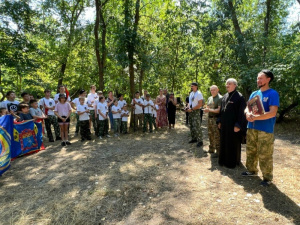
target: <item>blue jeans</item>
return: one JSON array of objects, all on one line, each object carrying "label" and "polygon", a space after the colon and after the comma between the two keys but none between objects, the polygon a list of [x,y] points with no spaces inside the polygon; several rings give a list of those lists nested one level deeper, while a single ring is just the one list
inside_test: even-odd
[{"label": "blue jeans", "polygon": [[114,128],[114,121],[112,112],[109,112],[108,114],[110,121],[110,127],[112,131]]}]

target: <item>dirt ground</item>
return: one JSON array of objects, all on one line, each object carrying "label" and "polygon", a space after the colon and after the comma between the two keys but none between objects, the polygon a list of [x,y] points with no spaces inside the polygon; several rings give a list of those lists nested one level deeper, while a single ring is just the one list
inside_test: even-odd
[{"label": "dirt ground", "polygon": [[[202,150],[208,150],[207,126],[206,119],[203,123],[204,141],[204,148],[196,148],[196,144],[188,144],[189,138],[189,129],[184,123],[184,113],[178,113],[176,129],[169,130],[164,129],[152,134],[143,134],[139,132],[114,138],[84,142],[80,142],[78,138],[73,138],[71,146],[61,147],[60,142],[50,143],[45,140],[46,150],[26,157],[22,157],[12,162],[11,169],[0,178],[0,224],[114,224],[118,225],[145,224],[183,224],[187,225],[212,224],[300,224],[300,179],[298,174],[300,167],[300,121],[285,122],[276,126],[276,135],[274,159],[274,183],[268,188],[259,186],[262,177],[246,178],[239,175],[246,168],[242,166],[235,169],[229,169],[218,166],[217,159],[211,158],[209,154],[204,154]],[[245,146],[243,146],[242,157],[242,162],[245,166]]]}]

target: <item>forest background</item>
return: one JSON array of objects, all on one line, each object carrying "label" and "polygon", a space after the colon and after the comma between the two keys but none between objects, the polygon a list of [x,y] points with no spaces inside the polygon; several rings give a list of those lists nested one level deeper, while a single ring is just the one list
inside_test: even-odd
[{"label": "forest background", "polygon": [[231,76],[239,81],[239,89],[247,99],[252,91],[256,90],[256,78],[259,71],[264,68],[272,70],[276,77],[271,86],[279,92],[281,100],[279,121],[287,114],[300,114],[300,88],[300,0],[143,0],[0,0],[0,100],[5,99],[5,92],[15,90],[18,96],[23,91],[31,92],[37,98],[42,97],[44,88],[50,88],[55,94],[58,84],[66,85],[74,98],[82,88],[88,90],[90,84],[96,84],[98,90],[104,91],[113,90],[115,94],[123,93],[128,101],[136,90],[147,89],[154,98],[160,88],[166,88],[183,99],[188,95],[190,82],[197,81],[200,85],[200,89],[206,99],[209,95],[209,87],[213,84],[219,85],[221,93],[225,93],[225,80]]}]

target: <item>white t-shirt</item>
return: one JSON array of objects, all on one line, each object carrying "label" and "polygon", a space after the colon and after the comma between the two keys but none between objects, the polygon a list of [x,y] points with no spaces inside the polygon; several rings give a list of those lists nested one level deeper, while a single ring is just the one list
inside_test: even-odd
[{"label": "white t-shirt", "polygon": [[[112,107],[112,111],[117,112],[122,109],[118,106],[113,105]],[[113,118],[116,119],[122,118],[121,117],[121,113],[115,113],[117,114],[113,114]]]},{"label": "white t-shirt", "polygon": [[[43,107],[43,111],[46,115],[45,110],[45,106],[47,107],[51,107],[55,106],[55,101],[51,98],[48,99],[44,97],[45,98],[40,99],[39,103],[40,104],[38,105]],[[55,115],[53,110],[49,109],[48,110],[47,115]]]},{"label": "white t-shirt", "polygon": [[[135,105],[135,114],[142,114],[143,112],[143,111],[142,107],[136,104]],[[140,104],[143,104],[143,100],[141,98],[137,99],[135,97],[135,101]],[[133,105],[134,104],[133,99],[131,103]]]},{"label": "white t-shirt", "polygon": [[[58,94],[55,94],[54,99],[55,102],[58,101],[58,100],[60,93],[56,93]],[[69,95],[67,101],[69,101],[70,103],[71,100]],[[66,94],[65,95],[66,97]]]},{"label": "white t-shirt", "polygon": [[[89,109],[88,105],[84,104],[85,105],[79,105],[81,104],[77,105],[77,112],[83,112],[87,110],[88,109]],[[89,113],[85,113],[87,112],[84,113],[80,115],[79,116],[79,120],[82,121],[83,121],[91,119],[89,117]]]},{"label": "white t-shirt", "polygon": [[107,103],[106,105],[104,101],[104,103],[99,102],[97,105],[97,112],[99,116],[99,120],[103,120],[105,119],[101,116],[102,115],[98,113],[98,110],[100,110],[100,111],[103,115],[107,115],[107,109],[108,111],[107,107]]},{"label": "white t-shirt", "polygon": [[18,105],[20,104],[19,102],[15,100],[16,101],[12,101],[6,100],[7,101],[3,101],[1,105],[2,108],[6,108],[10,113],[11,110],[15,112],[16,114],[18,110]]},{"label": "white t-shirt", "polygon": [[[124,111],[126,110],[122,110],[121,113],[122,116],[124,114],[129,115],[129,111],[128,110]],[[123,116],[125,117],[122,117],[122,121],[128,122],[126,121],[128,121],[128,117],[127,116]]]},{"label": "white t-shirt", "polygon": [[189,96],[189,100],[190,108],[194,107],[198,105],[198,101],[203,100],[203,97],[201,92],[199,91],[195,91],[197,92],[191,92]]},{"label": "white t-shirt", "polygon": [[94,109],[94,105],[96,105],[96,101],[98,100],[98,94],[96,93],[92,94],[94,93],[89,93],[87,97],[87,99],[89,103],[89,104],[93,105],[93,106],[88,108],[91,110],[95,110]]},{"label": "white t-shirt", "polygon": [[[79,106],[80,104],[79,98],[76,98],[71,102],[75,104],[75,105],[77,109],[78,104]],[[88,103],[87,98],[85,98],[84,105],[87,105]],[[76,113],[77,113],[77,112],[76,111]]]},{"label": "white t-shirt", "polygon": [[123,105],[127,105],[126,101],[124,100],[120,101],[119,99],[118,104],[118,105],[121,109],[125,106]]},{"label": "white t-shirt", "polygon": [[[145,108],[144,106],[144,113],[147,114],[152,114],[152,107],[150,107],[154,105],[152,100],[146,101],[148,100],[144,100],[143,105],[144,103]],[[145,106],[149,104],[150,104],[150,106]]]},{"label": "white t-shirt", "polygon": [[152,109],[152,113],[153,117],[155,117],[156,119],[157,115],[157,110],[159,110],[159,106],[155,104],[154,106],[156,110]]}]

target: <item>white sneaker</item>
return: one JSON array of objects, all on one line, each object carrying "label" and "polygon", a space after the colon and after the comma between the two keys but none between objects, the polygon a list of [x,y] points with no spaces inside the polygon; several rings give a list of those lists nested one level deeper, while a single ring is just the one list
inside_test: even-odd
[{"label": "white sneaker", "polygon": [[103,137],[99,136],[99,139],[102,140],[102,138]]},{"label": "white sneaker", "polygon": [[108,135],[105,137],[109,138],[112,136]]},{"label": "white sneaker", "polygon": [[114,137],[118,137],[118,134],[114,134]]}]

